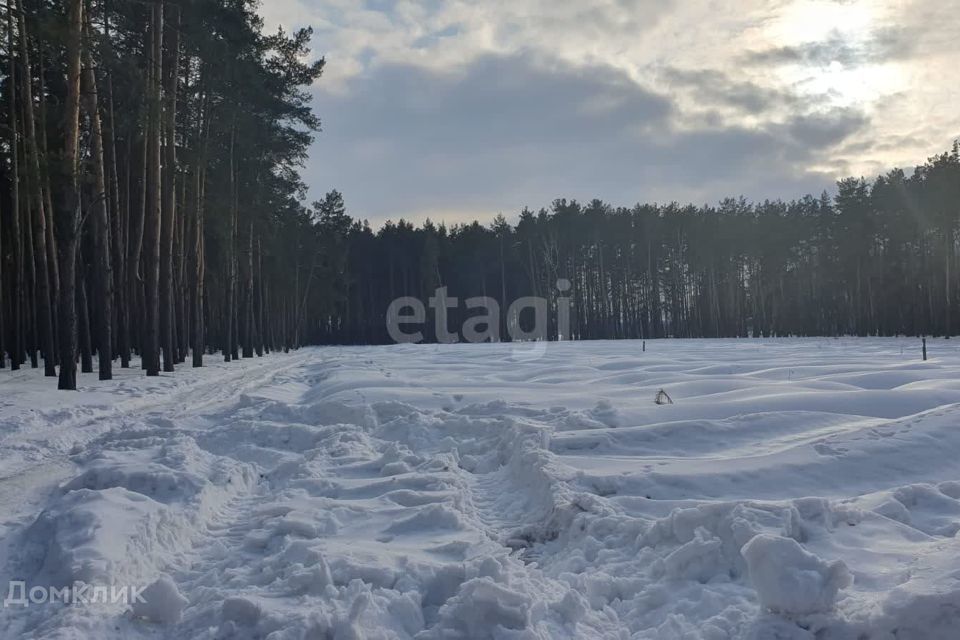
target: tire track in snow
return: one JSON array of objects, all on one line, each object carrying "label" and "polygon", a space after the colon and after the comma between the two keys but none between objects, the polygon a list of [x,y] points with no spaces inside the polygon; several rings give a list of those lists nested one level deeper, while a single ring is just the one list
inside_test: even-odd
[{"label": "tire track in snow", "polygon": [[[239,371],[226,370],[223,376],[208,380],[202,377],[196,382],[179,384],[156,397],[119,402],[92,410],[80,407],[56,424],[57,432],[28,433],[26,438],[18,438],[16,433],[4,437],[0,444],[0,449],[7,452],[2,461],[4,468],[14,470],[0,479],[0,511],[9,514],[21,503],[36,504],[53,487],[70,477],[70,472],[77,468],[68,457],[104,433],[137,418],[141,413],[146,416],[159,415],[175,419],[190,415],[206,407],[229,401],[252,389],[258,388],[286,370],[301,366],[304,356],[299,355],[292,359],[274,360],[269,358]],[[11,453],[28,445],[33,445],[34,459],[11,463],[8,459]],[[39,411],[33,420],[43,421],[48,414],[64,415],[64,410]],[[18,421],[15,415],[6,419],[12,423]],[[31,477],[42,481],[30,482]]]},{"label": "tire track in snow", "polygon": [[[246,392],[263,386],[288,371],[298,368],[311,354],[303,353],[289,356],[242,361],[243,369],[217,364],[200,369],[186,369],[180,374],[184,379],[176,379],[176,375],[157,378],[138,378],[134,384],[155,387],[153,396],[117,401],[92,408],[82,405],[49,411],[30,411],[33,420],[42,422],[45,416],[52,415],[59,418],[56,425],[58,437],[51,437],[48,431],[9,434],[0,444],[7,453],[26,443],[36,443],[33,459],[3,466],[15,470],[0,480],[0,511],[6,515],[0,526],[0,577],[18,575],[24,528],[37,517],[40,508],[60,493],[59,487],[83,468],[74,460],[91,447],[109,444],[111,432],[122,436],[129,430],[137,430],[159,421],[169,426],[174,421],[194,418],[198,412],[239,401]],[[125,395],[130,388],[111,388],[109,395]],[[165,436],[179,433],[166,427],[159,432]],[[223,369],[216,375],[210,375],[210,369]],[[81,395],[71,395],[67,400],[82,399]],[[17,611],[6,608],[2,613],[10,614]]]},{"label": "tire track in snow", "polygon": [[[556,513],[553,482],[535,465],[545,458],[541,433],[502,417],[480,419],[448,412],[403,408],[400,415],[391,415],[394,408],[374,407],[379,416],[366,422],[339,403],[329,403],[323,371],[316,373],[312,364],[299,373],[314,383],[301,402],[281,401],[241,407],[237,413],[218,417],[218,423],[251,426],[233,433],[237,446],[209,441],[200,445],[220,455],[245,459],[259,457],[260,482],[237,496],[210,520],[199,544],[182,558],[180,571],[171,572],[189,603],[181,623],[164,631],[164,638],[253,638],[281,630],[290,637],[447,637],[484,637],[499,624],[529,626],[533,594],[553,594],[560,601],[571,589],[559,582],[546,579],[516,551],[535,544],[545,521]],[[469,472],[457,460],[469,452],[489,454],[486,472]],[[558,613],[546,612],[541,625],[551,626]],[[533,491],[523,482],[534,479],[545,484]],[[522,603],[523,616],[513,612],[513,601]],[[577,637],[568,630],[549,637]],[[518,496],[530,496],[530,502],[516,502]],[[617,637],[597,632],[591,637]],[[416,453],[406,446],[418,442]]]}]

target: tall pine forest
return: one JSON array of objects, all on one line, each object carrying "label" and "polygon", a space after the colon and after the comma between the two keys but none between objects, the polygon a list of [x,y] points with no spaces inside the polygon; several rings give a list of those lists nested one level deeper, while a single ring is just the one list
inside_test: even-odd
[{"label": "tall pine forest", "polygon": [[[553,312],[549,339],[846,335],[957,335],[960,331],[958,232],[960,225],[960,156],[957,145],[911,170],[839,181],[835,194],[759,202],[728,198],[714,207],[655,203],[620,208],[600,201],[555,200],[548,208],[499,215],[489,224],[387,223],[377,228],[348,216],[343,196],[335,190],[311,205],[299,171],[321,123],[310,104],[309,88],[320,79],[324,61],[308,62],[311,30],[266,33],[253,0],[4,0],[0,82],[0,366],[41,368],[64,389],[76,389],[79,373],[110,380],[115,367],[142,366],[147,376],[203,364],[205,358],[244,359],[308,344],[377,344],[390,342],[384,315],[392,300],[406,295],[427,301],[439,287],[462,302],[447,313],[451,329],[476,312],[466,300],[485,295],[501,302],[500,336],[507,340],[507,303],[523,296],[542,296],[555,311],[559,295],[572,299],[571,335],[559,336]],[[423,328],[427,340],[437,338],[429,321]]]},{"label": "tall pine forest", "polygon": [[[714,206],[641,204],[626,209],[595,200],[585,203],[558,198],[548,209],[522,210],[513,225],[501,214],[489,225],[389,222],[377,230],[344,217],[339,193],[314,206],[324,240],[325,292],[312,308],[324,310],[304,326],[304,338],[313,343],[390,343],[383,319],[391,299],[409,295],[426,302],[439,286],[460,302],[446,313],[451,332],[480,310],[470,309],[469,297],[488,296],[502,302],[499,335],[508,339],[507,303],[522,296],[542,296],[549,301],[549,339],[696,338],[700,337],[960,335],[960,147],[956,144],[908,172],[897,169],[870,180],[854,177],[837,182],[835,194],[753,203],[740,198],[729,198]],[[556,318],[557,296],[571,297],[571,335],[558,337]],[[432,317],[422,327],[426,339],[434,338]],[[570,290],[562,292],[556,281],[568,279]]]},{"label": "tall pine forest", "polygon": [[2,173],[0,187],[0,363],[15,369],[28,364],[58,378],[60,389],[76,389],[77,370],[110,380],[113,366],[130,367],[134,354],[148,376],[172,371],[182,362],[201,367],[205,354],[219,352],[225,361],[295,346],[312,278],[306,264],[316,252],[315,223],[301,202],[306,189],[297,172],[320,124],[310,107],[308,88],[322,74],[323,62],[306,63],[311,31],[266,34],[250,0],[6,0],[3,29]]}]

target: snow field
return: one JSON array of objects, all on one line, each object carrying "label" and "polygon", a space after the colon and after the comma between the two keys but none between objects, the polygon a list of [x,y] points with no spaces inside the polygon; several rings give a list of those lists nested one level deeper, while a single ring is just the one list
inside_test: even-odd
[{"label": "snow field", "polygon": [[[286,639],[402,638],[899,639],[955,639],[960,610],[960,419],[960,351],[949,341],[931,341],[932,361],[920,362],[917,341],[905,339],[648,341],[646,354],[632,341],[552,344],[538,357],[512,345],[459,345],[313,349],[149,380],[130,377],[112,388],[107,382],[66,398],[37,386],[49,381],[0,372],[6,406],[1,406],[0,505],[3,515],[2,574],[29,585],[139,585],[147,587],[143,604],[39,605],[0,608],[0,637]],[[676,404],[654,405],[659,388],[666,388]]]}]

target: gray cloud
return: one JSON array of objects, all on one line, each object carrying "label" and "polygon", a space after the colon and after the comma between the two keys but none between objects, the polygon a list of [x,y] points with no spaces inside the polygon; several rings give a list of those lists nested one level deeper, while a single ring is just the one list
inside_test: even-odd
[{"label": "gray cloud", "polygon": [[887,27],[878,30],[863,42],[852,42],[838,32],[834,32],[828,39],[789,46],[776,47],[746,52],[741,58],[747,63],[762,66],[784,64],[798,64],[817,67],[826,67],[836,62],[846,67],[855,67],[867,64],[874,64],[909,58],[913,52],[916,34],[912,29]]},{"label": "gray cloud", "polygon": [[789,121],[786,128],[790,135],[800,144],[812,150],[817,150],[838,145],[856,133],[866,128],[870,120],[860,111],[853,109],[835,109],[828,112],[796,116]]},{"label": "gray cloud", "polygon": [[307,179],[315,184],[343,189],[354,213],[379,221],[427,212],[435,218],[454,218],[465,212],[484,216],[544,205],[556,197],[600,197],[617,204],[674,200],[704,202],[742,194],[752,197],[797,196],[829,186],[831,179],[802,168],[831,137],[844,138],[858,125],[852,113],[842,113],[761,128],[721,126],[680,129],[673,124],[678,113],[671,99],[638,85],[623,73],[607,67],[548,66],[530,55],[481,57],[460,73],[437,72],[409,65],[385,65],[357,82],[344,94],[323,95],[318,104],[327,126]]},{"label": "gray cloud", "polygon": [[810,99],[775,87],[763,86],[751,81],[737,80],[727,74],[716,69],[701,69],[693,70],[668,67],[661,72],[662,79],[670,86],[691,90],[699,104],[714,105],[725,105],[749,114],[759,114],[773,110],[802,108],[809,105]]}]

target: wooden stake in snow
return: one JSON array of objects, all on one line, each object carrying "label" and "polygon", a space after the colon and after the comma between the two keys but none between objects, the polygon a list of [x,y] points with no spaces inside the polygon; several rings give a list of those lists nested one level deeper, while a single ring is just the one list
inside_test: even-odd
[{"label": "wooden stake in snow", "polygon": [[669,404],[673,404],[673,402],[669,395],[662,389],[660,389],[657,394],[655,398],[655,403],[659,405]]},{"label": "wooden stake in snow", "polygon": [[922,338],[922,351],[923,361],[927,361],[927,351],[926,338]]}]

